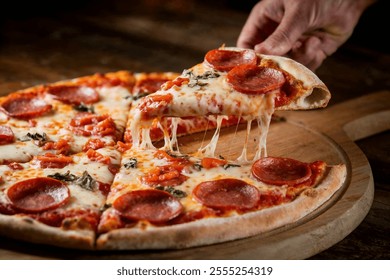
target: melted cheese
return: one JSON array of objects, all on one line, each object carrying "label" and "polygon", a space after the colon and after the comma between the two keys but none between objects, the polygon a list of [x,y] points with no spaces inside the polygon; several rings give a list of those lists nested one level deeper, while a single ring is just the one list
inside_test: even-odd
[{"label": "melted cheese", "polygon": [[[247,117],[251,118],[258,115],[258,111],[263,105],[270,98],[269,94],[262,94],[258,95],[241,93],[233,89],[226,81],[226,73],[216,71],[203,63],[191,68],[192,74],[185,74],[189,71],[183,73],[181,77],[189,78],[189,82],[180,86],[174,86],[167,90],[156,91],[156,95],[170,93],[173,97],[171,104],[169,105],[167,115],[181,117],[214,115],[241,116],[246,119]],[[211,77],[204,74],[209,73],[216,76]]]},{"label": "melted cheese", "polygon": [[[166,90],[162,89],[154,93],[157,95],[171,94],[173,98],[164,111],[164,116],[186,117],[193,116],[202,116],[216,115],[216,129],[214,135],[208,144],[198,150],[197,155],[201,155],[207,157],[215,157],[215,153],[222,125],[222,120],[228,116],[238,116],[248,122],[246,137],[242,144],[243,148],[241,155],[237,159],[238,163],[252,162],[267,154],[266,147],[266,140],[271,118],[274,111],[274,102],[275,92],[270,92],[266,94],[245,94],[235,91],[226,81],[226,73],[222,72],[217,72],[205,64],[199,64],[188,71],[184,71],[181,77],[189,78],[189,82],[185,83],[180,86],[174,86]],[[154,148],[149,135],[150,128],[152,124],[152,120],[142,120],[142,113],[138,108],[134,108],[130,126],[134,147],[143,148]],[[179,123],[185,123],[185,120],[178,121],[172,117],[171,132],[171,138],[168,137],[168,133],[164,127],[160,126],[164,133],[164,139],[165,143],[164,148],[172,151],[178,147],[177,138],[177,128]],[[256,121],[258,125],[258,133],[256,139],[258,143],[254,158],[248,159],[247,154],[247,150],[252,121]],[[153,104],[151,108],[153,111]]]},{"label": "melted cheese", "polygon": [[100,100],[95,106],[94,104],[95,109],[95,113],[102,115],[106,114],[110,116],[114,121],[117,127],[122,131],[124,130],[126,124],[127,118],[126,112],[128,112],[131,103],[131,99],[129,98],[130,94],[128,90],[123,87],[118,86],[116,87],[103,87],[99,89]]},{"label": "melted cheese", "polygon": [[[206,181],[210,181],[227,178],[233,178],[242,180],[254,186],[260,190],[267,190],[269,186],[255,179],[251,174],[251,163],[244,163],[239,166],[234,166],[228,167],[224,166],[216,167],[208,169],[204,168],[195,168],[194,164],[199,165],[202,157],[191,156],[187,158],[191,163],[188,168],[184,168],[182,172],[188,179],[179,185],[175,185],[173,189],[182,191],[187,194],[185,197],[179,198],[180,202],[184,207],[185,211],[196,211],[202,209],[202,204],[195,199],[192,194],[195,187],[199,184]],[[118,197],[131,191],[142,189],[150,189],[151,186],[142,182],[141,178],[150,173],[150,171],[159,166],[170,165],[169,161],[165,159],[160,159],[155,157],[156,150],[135,148],[126,151],[122,156],[121,167],[119,171],[115,176],[113,185],[107,199],[107,204],[113,203]],[[137,159],[137,166],[133,168],[126,168],[125,163],[134,158]],[[280,187],[281,191],[285,191],[284,188]]]},{"label": "melted cheese", "polygon": [[[57,173],[64,174],[68,172],[79,177],[82,176],[85,171],[95,180],[107,184],[111,184],[114,178],[107,165],[96,161],[92,161],[87,157],[85,153],[80,153],[72,156],[74,162],[62,168],[41,168],[36,160],[26,163],[22,163],[23,169],[21,170],[13,170],[6,165],[0,165],[0,175],[3,179],[4,183],[0,185],[0,201],[6,201],[6,192],[9,187],[18,182],[29,179],[39,177],[45,177]],[[70,202],[65,205],[63,209],[78,209],[81,207],[94,208],[98,209],[104,205],[106,198],[99,189],[90,190],[84,189],[78,185],[71,183],[67,183],[71,196]],[[96,151],[105,156],[109,156],[112,164],[119,165],[120,161],[120,153],[112,147],[105,147]]]},{"label": "melted cheese", "polygon": [[[39,147],[33,140],[23,141],[27,133],[33,134],[37,133],[41,135],[46,134],[47,140],[55,142],[61,139],[66,139],[70,145],[72,154],[81,152],[83,147],[91,137],[86,136],[76,135],[69,127],[70,120],[75,117],[78,112],[74,109],[72,105],[62,103],[49,94],[44,96],[44,101],[52,105],[53,109],[51,113],[39,117],[33,118],[34,126],[28,121],[12,118],[8,118],[4,113],[0,112],[0,125],[7,125],[11,128],[15,136],[15,142],[7,145],[0,145],[0,163],[9,161],[26,162],[30,160],[33,156],[48,152]],[[95,114],[102,115],[109,115],[114,121],[118,130],[123,133],[127,119],[126,113],[128,112],[130,106],[131,100],[127,98],[130,94],[126,88],[118,86],[116,87],[107,87],[97,88],[100,100],[92,105],[94,109]],[[116,145],[115,137],[110,135],[98,138],[110,146]]]},{"label": "melted cheese", "polygon": [[212,138],[208,144],[204,147],[199,149],[198,153],[203,155],[205,157],[215,157],[215,150],[216,150],[219,137],[221,129],[223,119],[227,119],[227,117],[225,116],[218,116],[217,119],[217,126],[214,134]]},{"label": "melted cheese", "polygon": [[163,149],[179,152],[180,154],[179,147],[177,136],[177,129],[181,119],[179,118],[170,118],[171,124],[171,135],[169,135],[169,133],[166,127],[160,124],[162,123],[158,122],[158,127],[163,131],[164,139],[164,145]]}]

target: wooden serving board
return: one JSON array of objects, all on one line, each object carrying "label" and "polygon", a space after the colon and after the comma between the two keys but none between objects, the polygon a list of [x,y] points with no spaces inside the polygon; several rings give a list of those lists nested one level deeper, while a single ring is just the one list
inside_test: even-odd
[{"label": "wooden serving board", "polygon": [[[374,189],[373,177],[370,166],[364,154],[353,142],[390,128],[390,91],[384,91],[368,95],[320,110],[293,112],[280,112],[276,114],[286,120],[272,123],[267,139],[268,155],[288,157],[308,162],[318,160],[322,160],[330,164],[344,163],[347,167],[348,173],[347,179],[341,190],[317,211],[296,223],[267,233],[244,239],[208,246],[179,250],[84,252],[41,246],[5,239],[0,242],[0,259],[40,259],[44,258],[99,259],[304,259],[314,255],[330,247],[340,241],[357,227],[367,214],[373,201]],[[244,125],[223,130],[220,136],[217,153],[229,158],[237,157],[241,153],[246,129]],[[206,134],[202,133],[180,138],[180,149],[184,152],[196,149],[214,134],[211,132]],[[250,140],[249,158],[257,143]]]}]

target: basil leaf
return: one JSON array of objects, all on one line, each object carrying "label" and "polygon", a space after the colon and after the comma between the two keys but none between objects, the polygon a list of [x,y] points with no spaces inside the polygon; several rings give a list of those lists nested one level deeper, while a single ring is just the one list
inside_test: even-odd
[{"label": "basil leaf", "polygon": [[183,191],[173,188],[175,187],[167,186],[168,187],[161,186],[157,186],[155,189],[164,191],[169,193],[175,197],[178,198],[182,198],[187,196],[187,193]]},{"label": "basil leaf", "polygon": [[124,167],[127,169],[133,168],[137,168],[137,166],[138,162],[136,158],[130,158],[129,161],[124,164]]}]

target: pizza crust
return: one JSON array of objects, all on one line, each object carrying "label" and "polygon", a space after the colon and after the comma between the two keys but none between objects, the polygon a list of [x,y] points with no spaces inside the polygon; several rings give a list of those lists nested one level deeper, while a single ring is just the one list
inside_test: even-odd
[{"label": "pizza crust", "polygon": [[279,56],[265,55],[259,55],[264,60],[270,60],[275,63],[276,62],[281,69],[286,70],[290,74],[303,83],[304,90],[300,93],[298,98],[293,100],[291,103],[275,108],[277,110],[302,110],[320,108],[326,107],[331,97],[330,91],[325,84],[321,81],[317,75],[300,63],[288,58]]},{"label": "pizza crust", "polygon": [[[307,190],[292,202],[266,209],[227,217],[202,219],[192,222],[169,226],[138,228],[126,228],[114,230],[99,236],[92,230],[66,230],[62,228],[49,226],[26,216],[0,214],[0,235],[39,244],[47,244],[59,247],[91,250],[95,249],[102,250],[177,249],[219,243],[244,238],[263,233],[285,226],[294,226],[296,222],[322,206],[344,183],[346,176],[346,169],[344,165],[332,167],[316,189]],[[301,81],[304,89],[300,94],[298,99],[288,105],[276,108],[280,110],[292,110],[317,108],[326,106],[330,98],[329,90],[315,74],[302,65],[288,58],[264,55],[259,55],[265,63],[269,60],[276,65]],[[102,75],[94,75],[58,82],[51,85],[68,85],[88,83],[103,83]],[[133,73],[122,71],[122,72],[105,74],[109,78],[117,78],[129,86],[135,83]],[[31,156],[26,151],[13,144],[17,150],[15,162],[21,162],[21,153],[25,156]],[[118,124],[122,131],[125,126],[125,119],[127,114],[122,114]],[[39,89],[39,86],[19,92],[27,92],[32,89]],[[138,74],[138,79],[144,74]],[[178,74],[166,73],[173,76]],[[127,125],[127,131],[131,128]],[[28,161],[30,157],[22,161]],[[131,121],[131,116],[127,119]]]},{"label": "pizza crust", "polygon": [[[305,66],[295,60],[285,57],[272,55],[258,54],[258,56],[261,60],[260,64],[270,65],[267,61],[277,65],[281,69],[286,71],[298,80],[302,82],[303,86],[303,90],[298,93],[298,98],[290,103],[283,106],[279,106],[274,110],[305,110],[326,107],[331,97],[330,91],[325,84],[321,81],[317,75]],[[245,49],[234,47],[223,47],[222,49],[237,51],[241,51]]]},{"label": "pizza crust", "polygon": [[28,217],[14,216],[0,215],[0,235],[7,236],[16,239],[26,241],[32,243],[52,245],[59,247],[78,249],[86,249],[90,250],[94,248],[95,238],[95,233],[90,230],[66,230],[56,227],[52,227],[36,221],[33,219]]},{"label": "pizza crust", "polygon": [[145,229],[135,228],[113,230],[98,237],[96,247],[100,250],[125,250],[129,249],[133,250],[148,249],[179,249],[219,243],[244,238],[271,231],[283,226],[292,226],[296,222],[314,211],[331,198],[344,184],[347,174],[345,165],[338,165],[330,167],[326,175],[316,188],[304,191],[299,197],[292,202],[278,206],[231,217],[215,218],[203,219],[188,223],[163,227],[149,227]]}]

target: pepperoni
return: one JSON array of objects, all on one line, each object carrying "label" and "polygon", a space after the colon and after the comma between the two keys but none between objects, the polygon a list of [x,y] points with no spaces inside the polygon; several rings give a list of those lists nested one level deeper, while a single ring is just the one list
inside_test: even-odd
[{"label": "pepperoni", "polygon": [[51,141],[50,142],[46,142],[42,147],[43,150],[56,150],[57,154],[65,154],[63,155],[69,154],[70,150],[71,150],[71,146],[67,140],[63,139],[59,139],[59,140],[55,142]]},{"label": "pepperoni", "polygon": [[208,52],[205,57],[205,61],[209,64],[215,69],[219,71],[229,71],[235,67],[241,65],[257,65],[258,59],[256,53],[252,50],[235,51],[229,50],[225,50],[215,49]]},{"label": "pepperoni", "polygon": [[83,147],[83,150],[84,152],[89,150],[90,149],[96,150],[104,147],[105,146],[105,142],[104,142],[98,138],[90,138]]},{"label": "pepperoni", "polygon": [[38,117],[48,112],[52,109],[52,106],[45,101],[36,94],[29,94],[25,93],[21,94],[10,95],[1,105],[1,106],[9,116],[16,118],[23,119],[29,119],[33,118]]},{"label": "pepperoni", "polygon": [[107,196],[110,190],[111,186],[111,184],[105,183],[98,181],[97,182],[98,188],[103,195]]},{"label": "pepperoni", "polygon": [[205,157],[203,159],[202,157],[201,163],[202,167],[207,168],[205,169],[210,169],[215,167],[224,166],[226,163],[227,165],[227,160],[215,158]]},{"label": "pepperoni", "polygon": [[181,173],[185,166],[185,164],[178,162],[179,163],[174,163],[167,165],[162,166],[158,166],[148,171],[149,172],[145,176],[141,177],[141,181],[146,184],[150,186],[176,186],[181,184],[189,178]]},{"label": "pepperoni", "polygon": [[[120,152],[123,153],[128,150],[132,147],[132,144],[130,143],[123,143],[125,142],[118,141],[116,145],[116,149]],[[126,132],[129,132],[125,135],[130,135],[130,130],[126,130]]]},{"label": "pepperoni", "polygon": [[74,118],[70,122],[70,127],[76,135],[89,136],[93,135],[102,136],[106,136],[110,135],[115,137],[117,132],[116,125],[114,121],[110,116],[106,115],[98,115],[92,114],[86,113],[88,114],[79,114]]},{"label": "pepperoni", "polygon": [[143,190],[138,190],[127,193],[117,198],[113,203],[113,207],[120,212],[123,217],[133,220],[146,220],[153,223],[160,223],[168,221],[178,216],[183,211],[183,207],[179,201],[173,196],[167,192],[153,189],[147,189]]},{"label": "pepperoni", "polygon": [[45,155],[41,155],[36,157],[36,159],[38,162],[40,167],[43,168],[62,168],[73,162],[72,158],[68,156],[51,154],[52,153],[46,153]]},{"label": "pepperoni", "polygon": [[12,162],[7,165],[7,166],[13,170],[23,170],[24,168],[22,165],[16,162]]},{"label": "pepperoni", "polygon": [[59,100],[65,103],[76,105],[85,104],[90,104],[98,102],[100,100],[98,92],[93,88],[85,86],[67,86],[63,85],[61,86],[53,86],[48,88],[48,93],[54,96],[54,98]]},{"label": "pepperoni", "polygon": [[74,127],[81,127],[92,124],[96,125],[97,123],[101,121],[108,116],[103,117],[102,115],[98,115],[89,113],[79,113],[70,121],[70,125]]},{"label": "pepperoni", "polygon": [[158,150],[154,153],[154,157],[158,158],[159,159],[164,159],[168,161],[168,162],[180,164],[185,165],[190,163],[186,157],[176,156],[174,154],[170,154],[167,152],[163,150]]},{"label": "pepperoni", "polygon": [[182,174],[183,169],[191,163],[186,158],[173,156],[162,150],[157,150],[154,156],[159,159],[164,159],[168,161],[168,165],[158,166],[154,167],[153,169],[149,170],[147,174],[141,178],[142,182],[151,186],[176,186],[181,184],[186,181],[188,177]]},{"label": "pepperoni", "polygon": [[120,168],[120,166],[121,165],[117,164],[110,163],[108,166],[108,170],[110,171],[112,175],[114,175],[119,172]]},{"label": "pepperoni", "polygon": [[168,90],[175,86],[179,87],[185,84],[188,84],[189,80],[189,78],[177,77],[177,78],[171,81],[167,81],[164,85],[163,88],[164,90]]},{"label": "pepperoni", "polygon": [[251,94],[264,94],[271,91],[275,90],[280,89],[285,82],[285,78],[282,72],[272,68],[255,66],[253,65],[241,65],[243,66],[238,66],[233,69],[228,73],[226,78],[228,83],[237,91],[242,93]]},{"label": "pepperoni", "polygon": [[148,93],[153,93],[160,89],[161,85],[170,80],[171,79],[161,78],[147,78],[149,79],[144,79],[139,82],[132,90],[133,94],[141,94],[145,93],[150,94]]},{"label": "pepperoni", "polygon": [[111,162],[111,160],[109,156],[105,156],[98,152],[92,149],[89,149],[86,153],[87,157],[92,161],[94,161],[106,164],[110,164]]},{"label": "pepperoni", "polygon": [[310,179],[312,174],[310,164],[304,163],[293,159],[285,158],[270,157],[266,157],[258,160],[253,164],[251,170],[252,174],[256,179],[265,183],[279,186],[286,185],[290,186],[302,183]]},{"label": "pepperoni", "polygon": [[211,208],[226,210],[230,209],[241,210],[249,210],[255,208],[259,202],[260,196],[259,191],[253,186],[241,180],[227,178],[229,179],[222,179],[211,181],[206,181],[201,183],[193,190],[193,194],[197,200],[201,202],[204,205]]},{"label": "pepperoni", "polygon": [[151,95],[147,96],[139,103],[138,108],[141,111],[142,115],[141,115],[143,119],[147,120],[148,119],[152,119],[159,116],[164,114],[167,113],[168,107],[168,106],[173,100],[173,96],[170,94],[158,94],[154,95]]},{"label": "pepperoni", "polygon": [[9,126],[6,126],[0,125],[0,145],[12,143],[14,140],[14,134],[12,130]]},{"label": "pepperoni", "polygon": [[37,177],[39,178],[30,179],[19,182],[11,186],[7,191],[7,195],[12,204],[13,207],[18,210],[27,213],[37,213],[57,208],[67,203],[70,198],[70,192],[67,186],[62,182],[55,179],[44,177]]}]

